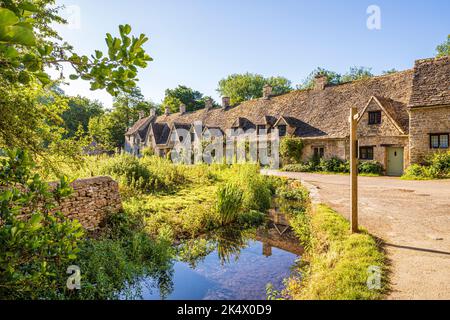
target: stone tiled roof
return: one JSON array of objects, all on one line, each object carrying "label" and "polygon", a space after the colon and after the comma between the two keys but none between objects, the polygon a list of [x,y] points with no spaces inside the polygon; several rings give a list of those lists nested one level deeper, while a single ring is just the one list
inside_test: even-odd
[{"label": "stone tiled roof", "polygon": [[409,130],[409,116],[407,110],[407,104],[387,98],[378,96],[376,96],[377,99],[385,109],[389,115],[400,127],[406,134]]},{"label": "stone tiled roof", "polygon": [[148,129],[148,125],[149,125],[153,117],[145,117],[140,119],[130,128],[128,130],[126,133],[126,135],[132,135],[139,131],[144,129],[145,131]]},{"label": "stone tiled roof", "polygon": [[448,55],[447,57],[419,60],[415,63],[413,82],[413,88],[411,98],[408,105],[413,108],[441,105],[450,105],[450,58]]},{"label": "stone tiled roof", "polygon": [[221,128],[225,133],[236,121],[246,125],[264,124],[268,123],[272,125],[283,115],[287,123],[295,128],[295,134],[302,137],[342,138],[348,137],[348,123],[349,109],[354,105],[361,111],[373,95],[381,98],[392,112],[392,117],[401,124],[407,126],[408,118],[406,107],[410,99],[412,86],[413,70],[408,70],[387,75],[351,82],[339,85],[329,86],[322,90],[298,90],[268,99],[257,99],[244,102],[236,106],[225,109],[217,108],[192,112],[163,115],[156,118],[156,123],[165,123],[170,126],[174,123],[191,124],[195,121],[202,121],[204,126]]}]

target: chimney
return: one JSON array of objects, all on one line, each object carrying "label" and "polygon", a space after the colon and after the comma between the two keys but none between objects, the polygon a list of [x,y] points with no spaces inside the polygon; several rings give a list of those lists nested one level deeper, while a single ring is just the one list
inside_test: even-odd
[{"label": "chimney", "polygon": [[269,85],[269,84],[265,84],[267,85],[264,85],[263,90],[263,99],[267,99],[266,100],[270,99],[270,98],[272,94],[272,86]]},{"label": "chimney", "polygon": [[155,117],[156,115],[156,109],[155,108],[151,108],[150,111],[150,117]]},{"label": "chimney", "polygon": [[180,112],[181,116],[182,114],[186,113],[186,105],[182,103],[180,105]]},{"label": "chimney", "polygon": [[145,112],[143,111],[139,111],[139,119],[141,119],[145,117]]},{"label": "chimney", "polygon": [[165,114],[166,116],[170,115],[170,113],[169,106],[166,106],[165,109]]},{"label": "chimney", "polygon": [[213,106],[213,100],[211,98],[207,98],[205,102],[205,108],[208,112]]},{"label": "chimney", "polygon": [[328,83],[328,79],[326,75],[322,74],[317,74],[315,77],[314,90],[324,90],[326,86]]},{"label": "chimney", "polygon": [[229,107],[230,105],[230,97],[222,97],[222,108],[225,109]]}]

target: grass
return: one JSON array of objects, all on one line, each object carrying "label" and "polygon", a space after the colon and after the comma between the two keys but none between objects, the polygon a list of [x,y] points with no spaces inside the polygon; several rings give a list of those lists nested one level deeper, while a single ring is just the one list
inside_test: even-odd
[{"label": "grass", "polygon": [[[306,213],[309,217],[305,219],[305,213],[298,213],[293,216],[293,227],[299,237],[306,240],[306,250],[301,269],[302,279],[293,277],[289,279],[285,293],[293,299],[308,300],[370,300],[381,299],[387,288],[385,257],[376,239],[364,230],[357,234],[351,234],[349,222],[340,215],[325,205],[318,205],[310,213]],[[382,271],[381,289],[369,289],[367,283],[369,269],[373,266],[379,267]],[[309,224],[309,228],[305,228],[305,222]]]}]

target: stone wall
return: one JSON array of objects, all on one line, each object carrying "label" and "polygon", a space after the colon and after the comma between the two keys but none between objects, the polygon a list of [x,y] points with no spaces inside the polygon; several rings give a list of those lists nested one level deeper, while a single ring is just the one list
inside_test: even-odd
[{"label": "stone wall", "polygon": [[437,133],[450,133],[450,106],[445,107],[415,108],[411,108],[410,113],[410,138],[409,142],[411,163],[420,163],[424,161],[427,156],[439,150],[443,151],[448,149],[430,149],[430,134]]},{"label": "stone wall", "polygon": [[61,204],[56,210],[63,212],[68,218],[78,220],[86,230],[93,231],[99,229],[104,221],[108,214],[117,212],[123,209],[119,190],[118,183],[109,177],[92,177],[94,178],[76,180],[71,185],[74,191],[70,197],[64,199]]},{"label": "stone wall", "polygon": [[348,140],[344,139],[303,139],[304,146],[302,152],[302,156],[301,160],[306,161],[310,160],[314,154],[314,148],[324,148],[324,158],[329,159],[333,157],[337,157],[343,159],[349,159],[349,151]]}]

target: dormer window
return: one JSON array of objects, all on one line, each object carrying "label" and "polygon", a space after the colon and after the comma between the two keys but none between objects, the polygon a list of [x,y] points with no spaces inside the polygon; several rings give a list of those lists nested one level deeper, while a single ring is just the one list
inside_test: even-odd
[{"label": "dormer window", "polygon": [[286,136],[287,132],[287,126],[285,125],[280,125],[278,126],[279,136],[281,137]]},{"label": "dormer window", "polygon": [[372,125],[381,124],[381,111],[371,111],[368,113],[369,117],[369,125]]}]

